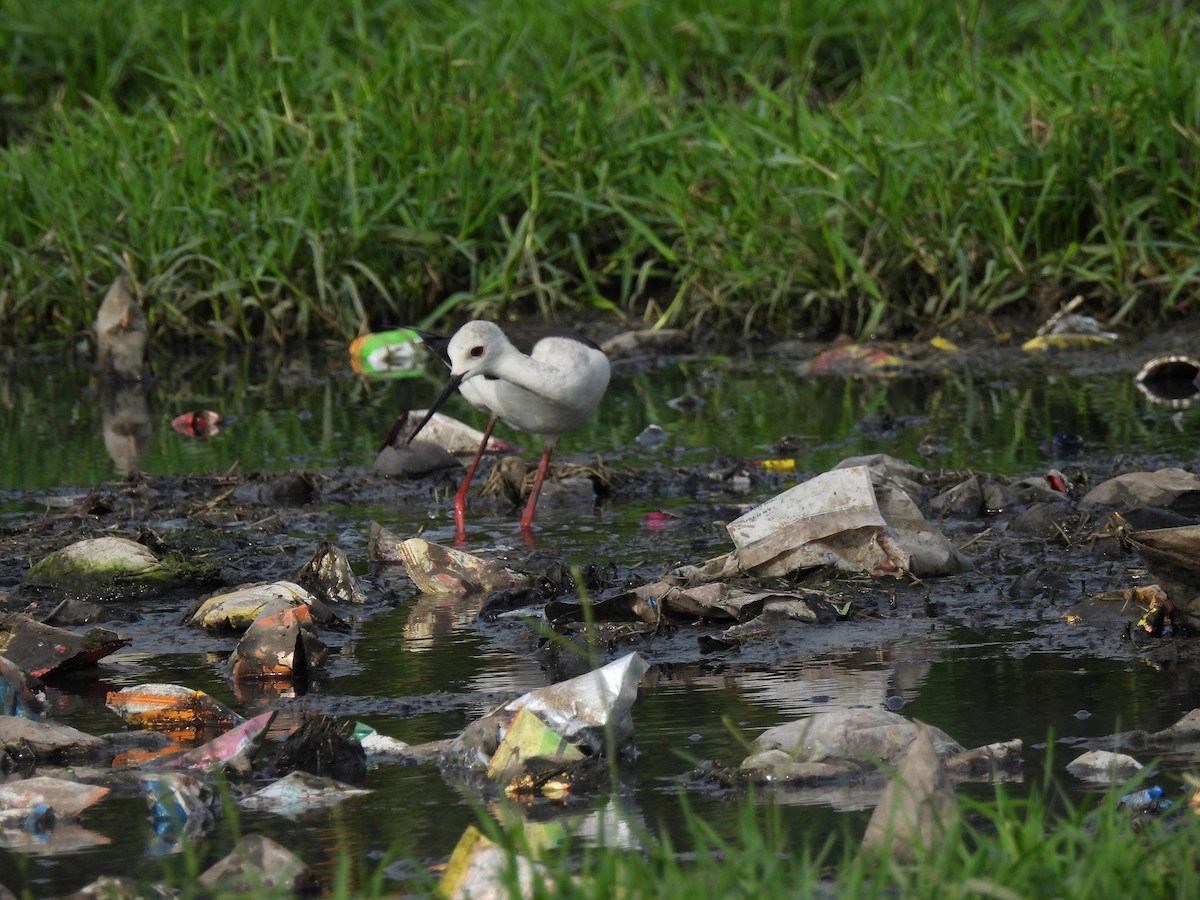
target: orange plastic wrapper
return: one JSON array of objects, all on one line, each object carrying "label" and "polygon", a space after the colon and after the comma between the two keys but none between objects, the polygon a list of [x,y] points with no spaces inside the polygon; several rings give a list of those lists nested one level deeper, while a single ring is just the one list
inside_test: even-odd
[{"label": "orange plastic wrapper", "polygon": [[194,740],[200,732],[211,730],[227,730],[242,721],[237,714],[205,693],[174,684],[142,684],[107,693],[106,705],[128,724],[167,732],[179,740]]}]

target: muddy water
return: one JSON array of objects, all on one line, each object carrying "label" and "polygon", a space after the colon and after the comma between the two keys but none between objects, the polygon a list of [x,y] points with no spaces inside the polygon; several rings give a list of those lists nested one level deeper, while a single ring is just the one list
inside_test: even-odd
[{"label": "muddy water", "polygon": [[[1123,729],[1164,727],[1200,702],[1186,644],[1148,652],[1122,644],[1115,622],[1064,635],[1057,613],[1079,597],[1063,595],[1033,608],[1011,604],[1005,590],[1030,559],[989,563],[971,588],[946,589],[940,616],[929,618],[902,602],[895,613],[838,625],[836,641],[772,640],[740,653],[702,654],[689,632],[638,650],[653,662],[634,710],[638,759],[622,790],[593,804],[521,814],[530,828],[565,819],[583,833],[634,842],[639,831],[689,844],[681,816],[681,779],[704,760],[737,761],[761,729],[829,708],[883,704],[937,725],[967,746],[1018,737],[1026,740],[1025,784],[1040,781],[1049,750],[1059,771],[1079,743]],[[560,458],[656,472],[696,465],[721,470],[770,456],[786,434],[800,475],[818,472],[848,455],[883,451],[924,466],[1035,474],[1050,465],[1113,468],[1132,455],[1140,467],[1193,460],[1200,428],[1196,414],[1175,415],[1142,402],[1129,377],[1137,358],[1032,365],[1022,361],[945,360],[888,380],[802,377],[799,363],[783,353],[752,360],[690,359],[652,367],[620,367],[596,419],[560,442]],[[433,540],[450,538],[446,509],[406,495],[401,502],[324,502],[288,516],[272,552],[245,580],[286,576],[305,560],[321,537],[347,551],[373,601],[349,636],[330,636],[337,649],[325,678],[303,697],[272,697],[237,690],[220,673],[220,654],[230,646],[176,626],[178,597],[138,605],[144,620],[122,627],[134,642],[97,669],[53,684],[49,698],[56,717],[87,731],[115,731],[121,724],[103,706],[105,691],[156,680],[197,687],[244,712],[272,706],[286,724],[311,710],[352,717],[411,743],[446,737],[497,703],[547,682],[545,662],[527,628],[512,619],[481,626],[470,603],[418,597],[403,573],[370,568],[365,555],[367,525],[372,519],[403,535],[424,526]],[[278,360],[179,359],[164,367],[143,398],[146,423],[137,466],[153,476],[222,472],[357,469],[367,464],[397,409],[423,405],[437,388],[435,377],[365,385],[349,375],[340,353]],[[0,526],[12,528],[114,479],[129,457],[103,438],[107,401],[86,362],[53,355],[8,366],[0,392]],[[443,860],[478,810],[432,767],[386,765],[370,771],[368,797],[297,819],[243,813],[240,829],[263,831],[304,856],[330,883],[339,850],[368,862],[386,855],[423,864]],[[649,475],[642,490],[633,487],[599,509],[549,506],[539,512],[538,548],[570,562],[656,568],[723,553],[728,542],[712,521],[793,483],[787,478],[724,481],[716,494],[703,487],[656,496]],[[75,889],[95,874],[138,874],[148,878],[185,864],[153,838],[141,799],[116,797],[86,813],[82,824],[111,843],[58,856],[8,854],[0,863],[3,883],[26,882],[39,894]],[[860,833],[872,798],[854,789],[778,792],[790,834]],[[469,550],[517,551],[516,519],[503,510],[470,513]],[[688,781],[687,804],[721,833],[732,833],[736,806],[721,792]],[[174,415],[208,407],[234,419],[221,435],[201,442],[167,427]],[[1066,431],[1084,438],[1081,458],[1053,461],[1050,439]],[[642,515],[660,506],[689,514],[675,526],[651,531]],[[225,826],[197,850],[205,863],[231,846],[233,831]],[[668,443],[648,449],[634,439],[651,422],[668,430]],[[10,588],[24,569],[11,559],[0,588]],[[460,403],[447,411],[478,424],[479,416]],[[1124,571],[1109,566],[1106,578],[1120,584]],[[864,583],[853,590],[878,594],[880,586]],[[1064,775],[1067,790],[1085,790]]]}]

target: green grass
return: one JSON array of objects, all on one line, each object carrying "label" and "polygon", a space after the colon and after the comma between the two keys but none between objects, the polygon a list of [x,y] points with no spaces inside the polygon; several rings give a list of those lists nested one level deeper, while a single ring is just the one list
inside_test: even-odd
[{"label": "green grass", "polygon": [[[541,858],[555,878],[550,885],[541,885],[536,896],[581,898],[730,896],[735,897],[988,897],[993,898],[1122,896],[1193,896],[1200,887],[1200,862],[1195,849],[1200,819],[1188,809],[1171,818],[1145,819],[1135,827],[1128,812],[1118,809],[1117,792],[1098,797],[1095,806],[1075,807],[1036,789],[1028,799],[1014,799],[999,787],[992,801],[959,800],[968,823],[945,835],[943,846],[919,854],[915,864],[894,863],[885,853],[866,854],[858,849],[861,834],[792,835],[782,825],[777,806],[740,800],[736,836],[723,839],[698,816],[688,814],[688,830],[693,845],[684,855],[665,844],[651,844],[645,853],[564,846]],[[520,852],[520,841],[509,841],[513,852]]]},{"label": "green grass", "polygon": [[296,4],[280,0],[3,0],[0,27],[0,340],[81,336],[108,284],[123,269],[134,274],[156,338],[230,342],[351,334],[404,322],[458,321],[468,316],[612,317],[700,329],[888,333],[975,316],[1031,314],[1081,292],[1115,321],[1147,320],[1192,309],[1200,272],[1197,244],[1200,58],[1192,51],[1200,14],[1180,3],[921,3],[910,0],[709,3],[573,2],[549,6],[526,0]]}]

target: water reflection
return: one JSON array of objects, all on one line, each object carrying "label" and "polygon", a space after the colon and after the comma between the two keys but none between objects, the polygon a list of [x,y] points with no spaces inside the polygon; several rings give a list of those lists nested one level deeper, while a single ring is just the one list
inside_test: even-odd
[{"label": "water reflection", "polygon": [[897,707],[917,698],[930,669],[933,647],[939,642],[921,638],[910,638],[900,642],[890,642],[868,652],[860,652],[827,662],[802,662],[780,665],[766,671],[758,670],[739,673],[729,678],[747,701],[772,706],[780,711],[782,721],[822,712],[860,707]]},{"label": "water reflection", "polygon": [[143,454],[149,442],[152,431],[149,398],[149,385],[145,382],[115,381],[106,379],[101,382],[102,426],[104,446],[118,474],[127,477],[139,471]]},{"label": "water reflection", "polygon": [[[883,451],[919,463],[940,446],[946,452],[930,458],[932,465],[1024,474],[1048,461],[1042,445],[1061,432],[1080,435],[1086,454],[1158,452],[1190,456],[1200,433],[1200,415],[1176,420],[1171,409],[1148,403],[1126,371],[1080,377],[1055,371],[1047,362],[1030,361],[1009,375],[979,374],[965,357],[937,372],[883,379],[805,376],[786,362],[737,360],[726,366],[686,363],[645,373],[616,370],[607,395],[592,420],[562,438],[557,451],[561,459],[601,457],[609,462],[639,465],[676,464],[709,457],[715,451],[756,459],[775,454],[786,437],[800,473],[822,471],[846,455]],[[380,440],[400,410],[420,406],[437,382],[436,376],[372,384],[352,375],[343,353],[306,357],[302,352],[274,360],[263,356],[175,358],[141,394],[108,391],[86,361],[38,359],[16,364],[0,391],[0,488],[30,489],[99,483],[133,470],[135,461],[150,475],[226,470],[236,463],[244,470],[371,464]],[[233,423],[209,441],[188,439],[165,426],[181,412],[214,408]],[[484,417],[459,398],[449,400],[446,412],[478,426]],[[660,448],[645,447],[634,440],[651,423],[663,427],[667,440]],[[505,439],[528,447],[531,438],[500,428]],[[705,403],[687,406],[670,402],[688,392]]]},{"label": "water reflection", "polygon": [[463,629],[468,628],[473,624],[485,598],[482,594],[462,596],[429,594],[419,594],[410,612],[403,631],[405,639],[403,646],[405,652],[415,653],[430,652],[442,640]]}]

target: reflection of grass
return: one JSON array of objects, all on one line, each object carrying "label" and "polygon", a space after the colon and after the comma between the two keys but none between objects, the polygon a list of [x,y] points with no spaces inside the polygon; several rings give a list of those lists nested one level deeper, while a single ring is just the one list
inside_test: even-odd
[{"label": "reflection of grass", "polygon": [[1140,304],[1176,309],[1193,297],[1198,279],[1193,169],[1199,56],[1188,51],[1199,17],[1187,4],[922,4],[815,2],[669,3],[298,4],[277,0],[184,3],[12,0],[0,25],[0,148],[6,191],[0,215],[0,337],[82,333],[104,288],[121,268],[137,275],[154,332],[217,342],[324,335],[425,319],[615,311],[632,319],[745,333],[793,328],[869,334],[916,322],[1016,310],[1083,291],[1125,316]]}]

